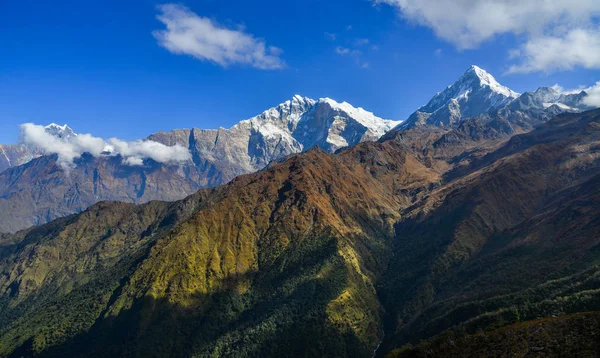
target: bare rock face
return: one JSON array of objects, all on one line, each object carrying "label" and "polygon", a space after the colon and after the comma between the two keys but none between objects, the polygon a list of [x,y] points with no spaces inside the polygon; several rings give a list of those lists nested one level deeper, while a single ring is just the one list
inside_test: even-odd
[{"label": "bare rock face", "polygon": [[165,165],[149,161],[143,166],[127,166],[122,164],[121,158],[95,158],[90,155],[85,155],[75,162],[76,167],[67,170],[58,163],[55,155],[38,157],[26,164],[8,170],[0,174],[0,213],[1,211],[0,232],[13,232],[26,227],[43,224],[56,218],[65,216],[84,210],[89,206],[100,201],[113,200],[134,203],[142,203],[154,200],[173,201],[189,195],[201,188],[201,184],[193,179],[199,177],[194,166]]},{"label": "bare rock face", "polygon": [[0,145],[0,172],[2,172],[9,168],[23,164],[37,156],[27,147],[23,145]]}]

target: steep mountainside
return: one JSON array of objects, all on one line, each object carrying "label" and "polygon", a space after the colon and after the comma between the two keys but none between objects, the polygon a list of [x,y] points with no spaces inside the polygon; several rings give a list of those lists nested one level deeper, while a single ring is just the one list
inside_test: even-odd
[{"label": "steep mountainside", "polygon": [[[596,330],[594,316],[561,316],[600,309],[600,110],[577,114],[562,114],[528,133],[516,135],[509,140],[495,140],[513,121],[467,121],[453,129],[424,126],[386,136],[378,142],[365,142],[332,155],[315,148],[214,189],[203,189],[182,201],[171,203],[153,202],[139,206],[119,203],[100,203],[80,214],[63,218],[43,226],[0,237],[0,355],[85,356],[372,356],[386,353],[416,355],[440,351],[450,339],[467,352],[478,352],[470,341],[485,345],[481,349],[507,349],[502,338],[517,336],[545,352],[556,351],[581,356],[594,351],[589,341]],[[451,158],[462,158],[457,146],[439,147],[439,158],[429,155],[440,138],[450,133],[476,148],[487,148],[455,170]],[[559,315],[558,320],[522,322]],[[565,341],[564,331],[582,342]],[[549,337],[541,345],[536,331]],[[490,338],[472,335],[490,330]],[[439,169],[442,161],[451,166]]]},{"label": "steep mountainside", "polygon": [[0,173],[11,167],[21,165],[26,163],[33,159],[36,155],[30,152],[26,146],[18,144],[16,145],[0,145]]},{"label": "steep mountainside", "polygon": [[[328,99],[314,100],[297,96],[251,119],[242,121],[230,129],[208,130],[179,130],[151,135],[148,139],[170,146],[178,144],[190,151],[193,160],[176,164],[161,164],[147,159],[141,167],[122,164],[120,157],[109,154],[96,157],[84,155],[76,161],[74,167],[66,169],[57,164],[56,156],[50,155],[41,156],[44,152],[30,146],[20,145],[12,146],[7,153],[4,147],[0,147],[0,154],[6,153],[7,163],[28,162],[24,165],[9,168],[0,175],[0,232],[12,232],[81,211],[94,203],[105,200],[116,200],[134,203],[143,203],[152,200],[180,200],[201,188],[212,187],[228,182],[238,175],[254,172],[263,168],[271,161],[316,146],[331,152],[343,147],[365,141],[376,140],[400,122],[383,120],[362,109]],[[78,135],[67,126],[49,125],[45,130],[51,134],[66,141]],[[9,159],[16,155],[19,159]]]},{"label": "steep mountainside", "polygon": [[13,232],[27,227],[43,224],[54,219],[82,211],[94,203],[105,200],[115,200],[133,203],[142,203],[154,200],[178,200],[185,196],[192,194],[202,187],[201,183],[192,179],[199,177],[194,166],[187,166],[160,164],[149,160],[145,166],[135,166],[123,165],[121,157],[98,158],[85,154],[75,162],[76,168],[67,170],[58,163],[56,155],[46,155],[33,160],[27,164],[10,169],[0,174],[0,232]]},{"label": "steep mountainside", "polygon": [[140,355],[209,354],[236,356],[335,355],[364,356],[373,350],[382,334],[382,308],[378,302],[374,285],[389,259],[388,243],[393,237],[392,225],[399,219],[398,212],[427,188],[439,182],[439,175],[426,168],[394,142],[360,144],[334,157],[316,148],[256,174],[239,177],[229,184],[215,189],[203,190],[181,202],[169,204],[155,202],[138,207],[116,203],[99,204],[82,213],[6,238],[1,253],[0,354],[6,354],[18,347],[17,352],[42,352],[52,355],[120,355],[127,351]]},{"label": "steep mountainside", "polygon": [[[503,146],[472,164],[461,176],[439,189],[432,191],[425,200],[402,213],[404,219],[396,227],[395,256],[383,281],[385,288],[382,295],[389,314],[388,324],[397,334],[387,336],[389,344],[412,343],[450,329],[474,333],[477,329],[550,315],[598,309],[598,286],[596,265],[600,262],[600,140],[600,110],[579,114],[560,115],[531,133],[515,136]],[[589,268],[593,272],[581,273]]]}]

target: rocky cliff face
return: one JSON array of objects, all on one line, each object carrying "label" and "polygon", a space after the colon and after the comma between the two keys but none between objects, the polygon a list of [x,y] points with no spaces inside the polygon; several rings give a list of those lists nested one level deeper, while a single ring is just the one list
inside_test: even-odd
[{"label": "rocky cliff face", "polygon": [[18,166],[26,163],[33,159],[42,154],[37,154],[33,152],[27,147],[23,145],[0,145],[0,173],[11,167]]}]

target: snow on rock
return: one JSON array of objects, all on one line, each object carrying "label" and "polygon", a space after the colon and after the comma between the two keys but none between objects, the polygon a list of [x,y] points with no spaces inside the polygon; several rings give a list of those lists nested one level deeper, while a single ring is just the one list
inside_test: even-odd
[{"label": "snow on rock", "polygon": [[253,117],[239,122],[229,129],[209,130],[192,129],[187,131],[187,137],[181,130],[153,135],[151,139],[171,144],[176,143],[189,147],[193,154],[197,165],[214,167],[228,174],[227,179],[233,176],[262,169],[272,161],[318,146],[327,151],[332,153],[341,148],[364,141],[376,140],[400,122],[379,118],[372,113],[361,108],[357,108],[346,102],[339,103],[329,98],[313,99],[295,94],[292,98]]},{"label": "snow on rock", "polygon": [[67,139],[71,137],[76,137],[77,135],[67,124],[61,125],[63,126],[53,123],[50,124],[44,127],[47,133],[48,133],[56,137],[63,139]]},{"label": "snow on rock", "polygon": [[427,104],[421,107],[404,122],[399,128],[404,129],[416,125],[425,123],[442,126],[453,125],[458,120],[487,112],[493,109],[502,107],[519,97],[518,93],[502,85],[489,73],[477,66],[473,65],[454,83],[441,92],[437,93]]}]

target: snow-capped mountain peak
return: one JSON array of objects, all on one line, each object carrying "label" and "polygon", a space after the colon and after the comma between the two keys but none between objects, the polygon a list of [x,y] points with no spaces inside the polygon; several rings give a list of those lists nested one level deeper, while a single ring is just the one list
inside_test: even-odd
[{"label": "snow-capped mountain peak", "polygon": [[511,109],[516,110],[546,109],[555,106],[563,111],[576,112],[589,109],[581,100],[587,95],[585,91],[564,93],[559,91],[555,88],[549,87],[541,87],[533,92],[526,92],[510,104]]},{"label": "snow-capped mountain peak", "polygon": [[415,125],[428,123],[429,124],[444,126],[453,124],[463,118],[471,117],[504,106],[519,97],[518,93],[499,83],[491,74],[477,66],[471,65],[459,79],[443,91],[436,94],[426,105],[421,107],[414,113],[399,128],[404,129]]},{"label": "snow-capped mountain peak", "polygon": [[329,121],[331,125],[335,119],[345,118],[355,121],[365,127],[375,135],[381,136],[389,130],[401,122],[379,118],[372,113],[360,107],[355,107],[347,102],[338,102],[330,98],[322,98],[316,100],[298,95],[294,95],[291,100],[286,101],[265,111],[259,115],[249,119],[240,122],[232,128],[235,128],[249,124],[258,131],[271,136],[281,131],[287,131],[286,136],[295,132],[300,121],[309,122],[319,113],[326,111],[325,115],[331,117]]},{"label": "snow-capped mountain peak", "polygon": [[63,139],[67,139],[71,137],[75,137],[78,135],[66,124],[62,125],[62,126],[55,123],[52,123],[44,127],[47,133],[48,133],[58,138]]},{"label": "snow-capped mountain peak", "polygon": [[362,108],[357,108],[346,102],[338,102],[330,98],[323,98],[316,100],[295,94],[292,98],[249,119],[241,121],[228,130],[221,131],[216,141],[213,138],[211,146],[219,148],[220,142],[227,143],[229,153],[235,153],[236,158],[230,155],[229,159],[238,163],[248,171],[258,170],[273,160],[292,153],[297,153],[315,146],[319,146],[326,151],[333,152],[343,147],[356,144],[362,141],[377,140],[388,131],[400,123],[400,121],[385,120]]},{"label": "snow-capped mountain peak", "polygon": [[495,92],[511,98],[517,98],[520,94],[514,91],[509,88],[498,83],[494,76],[479,67],[473,64],[465,73],[464,77],[474,77],[478,79],[481,86],[486,86]]},{"label": "snow-capped mountain peak", "polygon": [[397,121],[385,119],[375,116],[373,113],[366,110],[361,107],[355,107],[345,101],[340,103],[328,97],[319,99],[318,103],[328,105],[332,110],[345,113],[348,116],[367,128],[373,131],[376,135],[381,136],[394,127],[401,123],[401,121]]}]

